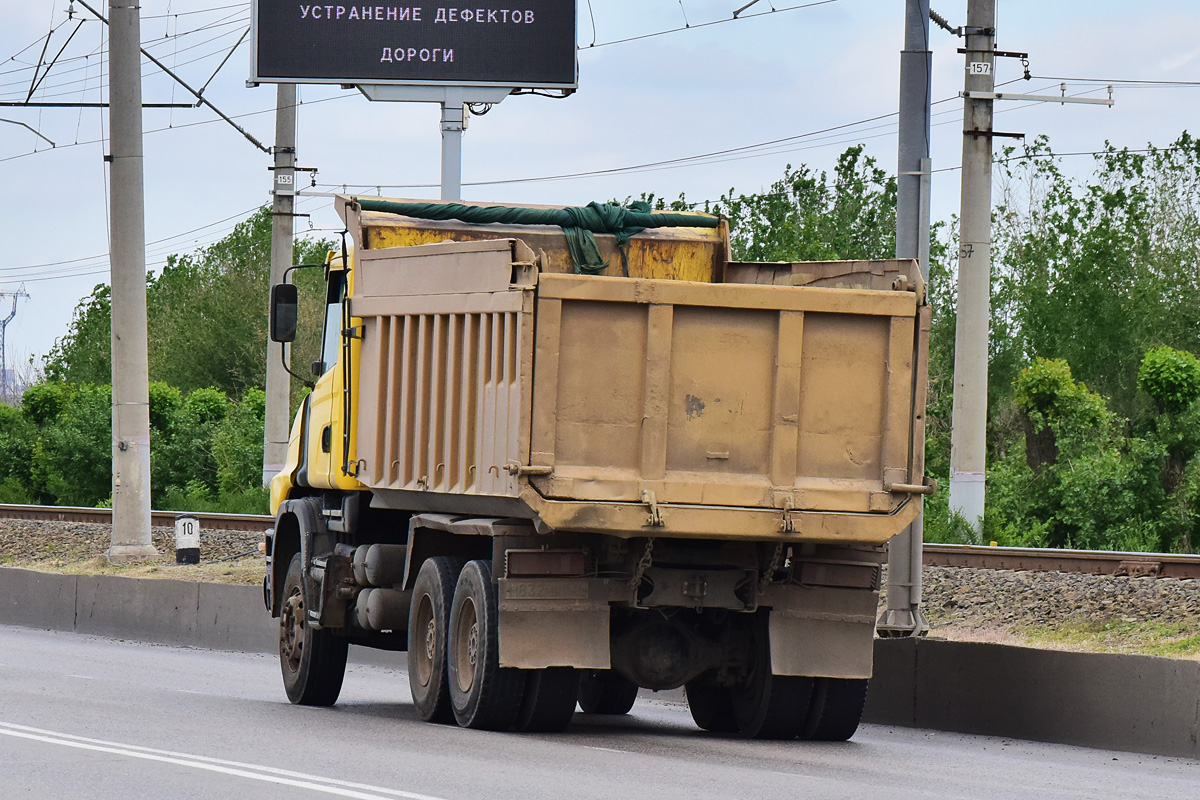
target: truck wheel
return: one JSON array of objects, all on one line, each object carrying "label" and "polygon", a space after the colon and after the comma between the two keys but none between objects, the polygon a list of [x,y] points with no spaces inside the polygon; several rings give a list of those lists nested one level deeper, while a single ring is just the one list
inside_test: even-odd
[{"label": "truck wheel", "polygon": [[408,671],[411,694],[419,716],[425,721],[445,723],[453,721],[445,666],[450,612],[455,586],[464,563],[460,558],[434,557],[426,560],[420,568],[414,586],[410,610],[408,637]]},{"label": "truck wheel", "polygon": [[337,701],[343,683],[348,651],[348,640],[334,635],[330,630],[315,630],[308,625],[303,588],[303,568],[300,554],[292,557],[284,582],[279,623],[279,654],[284,685],[289,700],[294,704],[314,706],[331,706]]},{"label": "truck wheel", "polygon": [[544,669],[527,670],[524,695],[514,728],[523,732],[556,732],[564,730],[569,724],[574,714],[579,688],[579,673],[572,667],[553,667]]},{"label": "truck wheel", "polygon": [[506,730],[514,724],[521,706],[526,676],[520,670],[499,667],[498,638],[498,606],[489,562],[481,560],[467,562],[458,579],[450,614],[447,656],[447,671],[451,708],[459,725],[468,728],[490,730]]},{"label": "truck wheel", "polygon": [[627,714],[636,702],[639,687],[613,670],[591,670],[581,674],[578,698],[579,707],[585,713],[593,714],[616,715]]},{"label": "truck wheel", "polygon": [[846,741],[854,735],[862,717],[869,681],[864,679],[817,678],[806,724],[801,734],[801,738],[817,741]]},{"label": "truck wheel", "polygon": [[686,683],[685,688],[688,705],[693,719],[702,730],[714,732],[727,733],[738,731],[738,724],[735,717],[731,689],[716,684],[702,676]]},{"label": "truck wheel", "polygon": [[805,726],[813,692],[814,679],[807,677],[772,675],[767,617],[763,615],[755,629],[752,670],[746,683],[731,690],[732,705],[739,732],[746,737],[764,739],[793,739],[800,735]]}]

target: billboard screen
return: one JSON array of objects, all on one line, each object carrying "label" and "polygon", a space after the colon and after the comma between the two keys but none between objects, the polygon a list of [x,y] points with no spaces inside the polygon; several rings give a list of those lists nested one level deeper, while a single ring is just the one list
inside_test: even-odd
[{"label": "billboard screen", "polygon": [[576,0],[464,0],[457,4],[442,3],[411,5],[317,4],[292,0],[253,0],[251,83],[292,83],[385,84],[473,86],[486,85],[539,88],[572,88],[576,87]]}]

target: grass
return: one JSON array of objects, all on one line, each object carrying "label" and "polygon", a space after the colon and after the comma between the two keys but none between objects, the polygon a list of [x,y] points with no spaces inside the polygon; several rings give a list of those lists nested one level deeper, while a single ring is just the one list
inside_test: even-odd
[{"label": "grass", "polygon": [[1200,660],[1200,620],[1188,623],[1167,624],[1151,621],[1110,620],[1105,622],[1089,621],[1068,622],[1052,627],[1044,626],[1016,629],[1010,632],[1015,642],[1043,648],[1087,652],[1108,652],[1195,659]]},{"label": "grass", "polygon": [[261,556],[251,556],[233,561],[192,565],[180,565],[157,562],[138,562],[122,565],[110,565],[104,556],[95,556],[83,560],[49,563],[43,561],[23,563],[10,558],[3,561],[4,566],[75,575],[108,575],[133,578],[165,579],[198,582],[249,585],[261,585],[264,573],[264,564]]}]

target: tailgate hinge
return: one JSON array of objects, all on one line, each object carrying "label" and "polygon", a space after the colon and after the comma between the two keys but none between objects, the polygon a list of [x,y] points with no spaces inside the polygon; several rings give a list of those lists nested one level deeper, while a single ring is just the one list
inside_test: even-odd
[{"label": "tailgate hinge", "polygon": [[647,490],[641,490],[641,502],[649,509],[649,515],[646,526],[657,527],[665,527],[665,522],[661,512],[657,504],[655,492]]}]

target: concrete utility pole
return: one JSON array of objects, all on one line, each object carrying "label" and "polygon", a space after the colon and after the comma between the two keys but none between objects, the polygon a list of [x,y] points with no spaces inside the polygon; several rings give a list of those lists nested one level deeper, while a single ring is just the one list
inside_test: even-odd
[{"label": "concrete utility pole", "polygon": [[[278,84],[277,100],[274,177],[271,262],[270,283],[274,285],[283,281],[284,273],[293,263],[296,122],[297,118],[296,101],[297,93],[296,84]],[[270,340],[268,335],[266,371],[266,394],[262,480],[264,487],[283,468],[289,439],[290,377],[284,365],[285,345]]]},{"label": "concrete utility pole", "polygon": [[150,475],[146,279],[140,33],[140,14],[137,0],[109,0],[110,118],[111,141],[110,236],[110,261],[112,292],[111,312],[113,479],[113,526],[108,559],[115,563],[156,555],[150,528]]},{"label": "concrete utility pole", "polygon": [[996,0],[969,0],[966,27],[966,61],[963,156],[958,287],[949,503],[951,511],[960,513],[977,532],[981,532],[985,498],[988,349],[990,298],[992,149]]},{"label": "concrete utility pole", "polygon": [[[931,52],[929,48],[930,0],[906,0],[904,49],[901,54],[899,110],[898,185],[896,232],[896,258],[919,260],[922,276],[927,282],[929,274],[930,117]],[[923,513],[902,533],[892,539],[888,546],[888,608],[877,624],[882,636],[924,635],[930,628],[920,609],[921,596]],[[918,482],[922,476],[913,476]]]}]

